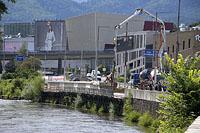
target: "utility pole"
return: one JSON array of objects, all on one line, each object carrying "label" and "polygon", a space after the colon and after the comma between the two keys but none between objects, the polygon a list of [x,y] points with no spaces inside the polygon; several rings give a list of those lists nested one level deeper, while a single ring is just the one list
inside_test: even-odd
[{"label": "utility pole", "polygon": [[158,57],[156,53],[155,52],[156,52],[157,38],[157,30],[158,32],[157,25],[157,18],[158,14],[156,11],[156,22],[154,26],[155,34],[155,44],[154,55],[154,85],[156,85],[157,81],[157,76],[156,75],[158,64]]},{"label": "utility pole", "polygon": [[96,47],[95,54],[95,81],[97,81],[97,53],[98,55],[97,50],[98,50],[97,45],[98,45],[97,42],[98,42],[97,39],[97,33],[96,29],[97,31],[96,26],[97,21],[96,18],[97,20],[96,15],[97,15],[95,12],[95,30],[94,28],[95,32],[95,49]]},{"label": "utility pole", "polygon": [[[126,66],[127,58],[127,50],[125,50],[125,51],[124,55],[125,53],[124,58],[124,86],[126,84],[127,74],[127,64]],[[126,42],[128,46],[128,21],[126,24]]]},{"label": "utility pole", "polygon": [[176,45],[177,43],[176,50],[176,62],[178,58],[179,48],[179,36],[180,28],[179,30],[180,20],[180,6],[181,0],[179,0],[178,4],[178,8],[177,21],[177,38]]}]

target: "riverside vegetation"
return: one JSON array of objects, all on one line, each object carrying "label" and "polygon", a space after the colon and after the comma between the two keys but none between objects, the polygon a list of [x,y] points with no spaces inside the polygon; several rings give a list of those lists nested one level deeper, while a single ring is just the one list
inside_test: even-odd
[{"label": "riverside vegetation", "polygon": [[125,121],[137,123],[142,126],[151,128],[152,132],[167,133],[184,133],[187,128],[200,114],[200,59],[198,52],[195,57],[188,57],[184,60],[180,53],[176,63],[166,54],[166,64],[164,64],[168,71],[168,73],[163,74],[165,78],[165,85],[167,86],[167,90],[166,95],[160,95],[160,109],[158,110],[159,118],[152,118],[148,112],[141,114],[135,111],[132,102],[131,95],[129,94],[128,98],[126,98],[124,106],[124,119]]},{"label": "riverside vegetation", "polygon": [[[103,98],[95,96],[80,94],[70,93],[63,96],[62,99],[58,99],[55,97],[49,97],[47,96],[44,102],[55,104],[61,104],[71,108],[77,109],[88,112],[98,114],[108,114],[111,116],[123,116],[124,120],[129,123],[136,123],[141,126],[149,128],[153,130],[147,132],[174,133],[183,133],[196,117],[200,115],[200,57],[195,57],[191,58],[189,57],[184,60],[180,54],[176,63],[168,56],[166,56],[166,66],[169,72],[164,74],[167,90],[166,95],[160,97],[160,108],[158,111],[159,117],[154,118],[147,112],[143,114],[135,111],[132,103],[132,99],[130,94],[124,101],[115,101],[108,98],[104,97]],[[0,82],[0,95],[4,95],[6,99],[7,98],[11,99],[17,97],[22,97],[26,99],[30,99],[34,101],[40,101],[42,88],[43,88],[44,84],[40,74],[36,70],[40,70],[40,64],[38,60],[31,57],[26,60],[26,61],[18,63],[11,61],[7,64],[6,69],[6,73],[2,75],[2,79]],[[105,102],[99,102],[103,100]],[[123,106],[123,110],[121,109]]]},{"label": "riverside vegetation", "polygon": [[30,57],[25,60],[26,61],[21,62],[17,62],[14,60],[10,60],[5,66],[5,72],[6,73],[2,74],[0,82],[0,96],[6,99],[25,99],[29,100],[38,101],[40,100],[41,92],[44,85],[44,82],[41,75],[38,71],[40,68],[41,63],[39,59],[32,57]]}]

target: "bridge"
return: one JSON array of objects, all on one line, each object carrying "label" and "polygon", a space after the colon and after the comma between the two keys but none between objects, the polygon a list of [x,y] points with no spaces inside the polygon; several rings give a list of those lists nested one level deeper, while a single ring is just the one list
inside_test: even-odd
[{"label": "bridge", "polygon": [[[94,59],[95,57],[95,51],[63,51],[36,51],[34,52],[27,52],[27,55],[25,56],[31,56],[36,57],[42,60],[46,60],[44,59],[51,60],[59,60],[57,59],[64,60],[71,60],[84,59]],[[104,51],[98,51],[98,58],[101,59],[113,59],[114,57],[114,51],[110,50]],[[18,52],[7,52],[1,51],[0,54],[0,60],[8,60],[12,59],[16,57],[16,55],[20,55],[19,54]]]},{"label": "bridge", "polygon": [[120,97],[118,92],[117,94],[116,92],[116,97],[115,97],[115,93],[113,91],[112,86],[101,83],[98,84],[98,82],[92,81],[47,81],[46,84],[46,88],[45,86],[44,92],[70,92],[86,94],[104,96],[113,97],[117,98],[122,99],[128,96],[128,93],[131,93],[133,97],[131,98],[136,99],[138,99],[155,102],[159,102],[158,97],[159,99],[160,94],[164,94],[165,92],[149,90],[128,89],[127,88],[123,94],[122,92]]},{"label": "bridge", "polygon": [[52,92],[56,93],[63,92],[69,93],[70,92],[81,94],[86,94],[102,96],[113,97],[113,91],[110,86],[105,87],[101,88],[100,87],[97,83],[98,82],[82,81],[48,81],[44,89],[44,92]]}]

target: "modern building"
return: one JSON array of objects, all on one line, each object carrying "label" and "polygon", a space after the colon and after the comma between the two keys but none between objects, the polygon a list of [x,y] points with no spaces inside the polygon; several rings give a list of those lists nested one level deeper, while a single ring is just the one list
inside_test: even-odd
[{"label": "modern building", "polygon": [[[62,60],[61,63],[62,68],[64,68],[70,64],[71,68],[76,66],[81,67],[87,66],[92,69],[95,69],[95,51],[97,50],[98,57],[97,66],[101,64],[106,65],[110,70],[112,66],[114,58],[113,46],[113,39],[115,35],[114,32],[114,26],[118,24],[122,21],[128,16],[124,15],[110,14],[99,13],[93,13],[84,15],[70,18],[64,21],[62,20],[43,20],[35,22],[35,51],[45,51],[45,42],[47,35],[49,24],[50,23],[54,32],[55,36],[55,43],[53,43],[52,51],[48,51],[48,53],[55,51],[59,51],[74,52],[74,56],[77,56],[77,52],[81,53],[81,51],[84,53],[93,53],[92,57],[88,58],[83,55],[83,60],[81,60],[81,54],[79,55],[80,59],[76,60],[73,60],[66,57],[66,60]],[[129,22],[128,29],[129,32],[134,31],[139,31],[143,29],[144,21],[142,17],[137,17]],[[42,62],[43,67],[50,68],[54,68],[58,66],[59,62],[60,61],[52,60],[47,60]],[[118,33],[124,33],[126,28],[124,26]],[[106,57],[101,58],[104,54],[107,55],[110,53],[110,55]],[[101,57],[99,55],[101,53]]]},{"label": "modern building", "polygon": [[24,38],[4,38],[3,42],[4,48],[3,46],[3,51],[8,52],[17,52],[21,49],[22,45],[25,45],[27,49],[29,52],[33,52],[34,50],[34,37],[28,37]]},{"label": "modern building", "polygon": [[34,24],[32,23],[5,23],[3,27],[4,27],[4,31],[2,32],[4,32],[4,36],[15,37],[20,33],[20,36],[24,38],[25,37],[33,36],[34,34]]},{"label": "modern building", "polygon": [[145,69],[146,68],[152,68],[152,63],[151,59],[154,57],[150,55],[146,56],[144,55],[144,51],[147,49],[153,49],[154,39],[155,32],[153,31],[139,31],[137,32],[128,33],[128,36],[123,35],[118,37],[117,41],[116,54],[116,66],[117,76],[124,75],[125,71],[125,66],[127,67],[127,71],[128,69],[132,74],[134,73],[138,73]]},{"label": "modern building", "polygon": [[[117,76],[121,76],[125,74],[125,68],[131,72],[131,74],[138,73],[145,69],[151,69],[155,67],[157,67],[157,65],[159,61],[158,56],[158,52],[160,47],[160,43],[157,39],[161,37],[160,32],[160,25],[158,22],[148,21],[144,21],[143,30],[136,32],[128,32],[128,35],[123,34],[118,37],[117,41],[116,56],[115,54],[116,62],[116,66]],[[166,22],[165,24],[167,33],[173,30],[175,28],[174,27],[173,23]]]},{"label": "modern building", "polygon": [[[66,25],[66,30],[68,39],[68,43],[69,51],[77,51],[84,50],[95,51],[96,49],[96,45],[98,45],[98,51],[103,51],[105,47],[105,44],[113,44],[113,38],[115,35],[114,27],[121,22],[128,16],[124,15],[115,14],[95,13],[90,13],[92,14],[88,14],[80,16],[70,18],[65,21]],[[128,27],[128,32],[140,31],[143,30],[144,20],[143,18],[138,16],[129,22]],[[119,34],[124,33],[126,28],[127,27],[123,27],[119,32]]]}]

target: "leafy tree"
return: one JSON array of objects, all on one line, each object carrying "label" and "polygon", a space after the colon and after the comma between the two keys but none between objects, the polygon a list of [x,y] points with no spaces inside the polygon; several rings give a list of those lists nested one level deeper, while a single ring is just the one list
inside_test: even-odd
[{"label": "leafy tree", "polygon": [[[8,13],[7,12],[8,8],[7,7],[5,3],[6,2],[4,2],[1,0],[0,3],[0,14]],[[15,0],[6,0],[9,2],[15,3],[17,1]]]},{"label": "leafy tree", "polygon": [[1,74],[3,70],[2,66],[2,63],[0,59],[0,72]]},{"label": "leafy tree", "polygon": [[22,45],[22,46],[19,51],[20,54],[25,55],[27,54],[27,42],[23,42]]},{"label": "leafy tree", "polygon": [[77,65],[74,69],[74,74],[78,75],[79,73],[80,75],[80,70]]},{"label": "leafy tree", "polygon": [[14,73],[16,68],[15,61],[14,60],[10,60],[5,66],[5,71],[8,73]]},{"label": "leafy tree", "polygon": [[200,22],[194,22],[196,23],[192,23],[190,26],[190,27],[194,27],[198,25],[200,25]]},{"label": "leafy tree", "polygon": [[177,62],[178,63],[174,63],[172,59],[171,59],[167,54],[166,59],[169,65],[170,71],[170,73],[166,74],[165,74],[167,90],[168,90],[167,95],[161,97],[162,101],[160,105],[161,109],[159,110],[161,123],[159,128],[160,132],[184,132],[184,131],[191,123],[196,117],[200,115],[200,68],[199,70],[200,57],[196,57],[192,58],[188,57],[185,61],[182,56],[183,55],[179,55]]},{"label": "leafy tree", "polygon": [[18,63],[17,68],[17,69],[21,69],[19,70],[24,69],[31,69],[35,71],[42,69],[41,68],[41,63],[40,59],[33,57],[31,57],[29,58],[24,61],[20,63]]}]

